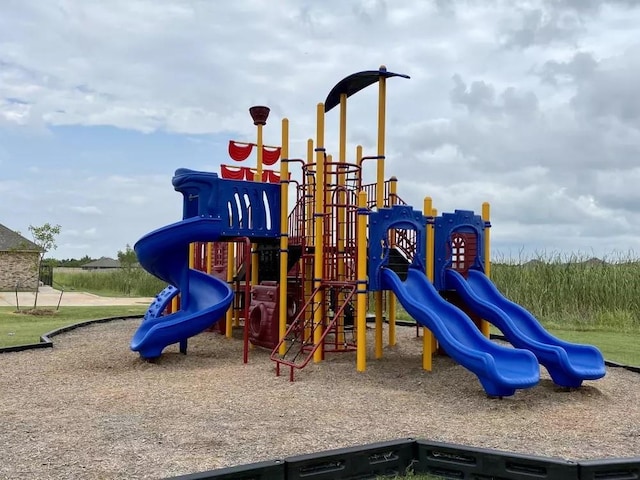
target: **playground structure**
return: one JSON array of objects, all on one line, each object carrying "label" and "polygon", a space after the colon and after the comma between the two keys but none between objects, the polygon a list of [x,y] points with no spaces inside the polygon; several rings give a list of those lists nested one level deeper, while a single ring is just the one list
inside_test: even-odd
[{"label": "playground structure", "polygon": [[[428,196],[419,211],[400,198],[395,176],[385,180],[386,79],[410,77],[381,69],[355,73],[338,82],[316,110],[317,124],[315,140],[308,140],[304,159],[289,158],[289,121],[283,118],[281,146],[266,147],[261,137],[270,109],[253,106],[250,112],[257,129],[257,143],[229,142],[229,154],[237,162],[246,159],[255,146],[257,150],[257,169],[221,165],[221,178],[215,173],[178,169],[173,179],[174,188],[183,195],[183,220],[144,235],[134,247],[143,268],[170,284],[152,303],[130,346],[144,358],[157,359],[167,345],[179,343],[181,352],[186,353],[188,338],[210,328],[231,337],[234,326],[243,325],[244,361],[248,360],[250,345],[270,349],[277,373],[288,367],[290,379],[310,362],[321,362],[327,353],[356,352],[356,369],[366,370],[366,328],[369,293],[373,295],[375,316],[374,353],[376,359],[383,357],[383,320],[385,303],[389,346],[396,343],[396,298],[423,329],[423,368],[430,371],[432,358],[438,347],[477,376],[488,396],[508,396],[539,383],[539,363],[546,367],[556,385],[578,388],[584,380],[601,378],[605,373],[604,359],[596,347],[568,343],[551,336],[528,311],[503,297],[490,280],[490,230],[489,204],[483,204],[482,215],[464,209],[438,215]],[[358,145],[353,161],[347,161],[347,98],[373,84],[379,84],[377,154],[367,157]],[[339,105],[339,146],[336,160],[325,148],[325,115]],[[489,340],[489,322],[497,326],[516,348],[504,347]],[[364,184],[362,171],[375,162],[377,182]],[[275,164],[280,157],[280,171],[266,170],[262,166]],[[291,166],[300,164],[299,176],[291,175]],[[289,191],[295,195],[289,211]]]}]

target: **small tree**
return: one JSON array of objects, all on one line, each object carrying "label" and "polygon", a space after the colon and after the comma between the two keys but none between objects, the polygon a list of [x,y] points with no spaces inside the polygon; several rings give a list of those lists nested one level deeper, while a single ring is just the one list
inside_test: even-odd
[{"label": "small tree", "polygon": [[[41,249],[35,265],[35,271],[39,278],[40,266],[45,256],[50,250],[54,250],[57,248],[56,237],[60,234],[61,226],[57,224],[52,226],[50,223],[46,223],[41,226],[36,226],[30,225],[28,228],[33,238],[33,242]],[[38,292],[38,288],[36,288],[34,303],[33,308],[37,309]]]},{"label": "small tree", "polygon": [[127,244],[124,251],[118,251],[117,255],[123,274],[124,272],[125,286],[125,295],[131,295],[134,280],[135,282],[136,265],[138,261],[136,254],[129,244]]}]

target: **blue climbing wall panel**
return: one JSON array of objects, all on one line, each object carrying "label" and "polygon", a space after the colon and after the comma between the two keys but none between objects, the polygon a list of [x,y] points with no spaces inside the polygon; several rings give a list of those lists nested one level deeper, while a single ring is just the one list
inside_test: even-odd
[{"label": "blue climbing wall panel", "polygon": [[413,264],[424,271],[426,262],[426,227],[427,219],[420,211],[414,210],[412,206],[402,205],[397,205],[390,208],[384,208],[369,214],[369,260],[368,264],[369,290],[375,291],[381,289],[380,270],[388,262],[389,254],[389,246],[387,242],[387,231],[392,228],[412,230],[416,231],[416,251],[413,258]]},{"label": "blue climbing wall panel", "polygon": [[[435,235],[434,265],[435,269],[434,282],[434,287],[439,290],[444,290],[444,276],[446,268],[456,268],[456,264],[460,259],[455,257],[456,253],[465,257],[465,264],[464,269],[472,268],[484,271],[483,255],[484,247],[484,233],[485,223],[479,215],[475,215],[473,211],[461,210],[455,210],[454,213],[444,213],[435,219]],[[461,235],[475,242],[473,248],[467,247],[467,251],[456,252],[455,239]]]}]

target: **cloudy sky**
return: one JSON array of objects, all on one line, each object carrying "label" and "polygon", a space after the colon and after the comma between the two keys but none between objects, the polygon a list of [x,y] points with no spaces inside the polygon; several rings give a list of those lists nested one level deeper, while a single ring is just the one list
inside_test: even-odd
[{"label": "cloudy sky", "polygon": [[[183,0],[0,0],[0,223],[27,235],[28,226],[51,222],[63,226],[54,258],[111,256],[149,231],[181,218],[181,199],[170,184],[174,170],[181,167],[218,171],[220,163],[230,163],[226,150],[228,139],[254,141],[256,132],[246,109],[253,104],[266,104],[273,110],[264,134],[267,144],[279,143],[281,117],[289,117],[292,129],[292,156],[304,156],[306,139],[314,134],[315,106],[343,76],[385,64],[390,70],[411,75],[411,80],[391,79],[388,84],[387,174],[399,177],[399,196],[419,207],[427,194],[441,212],[461,208],[479,211],[482,201],[492,202],[494,254],[511,257],[568,252],[603,255],[640,250],[640,3],[635,0],[325,0],[235,1]],[[369,154],[375,153],[376,89],[372,87],[349,99],[349,153],[361,142]],[[336,150],[337,109],[327,115],[329,149]]]}]

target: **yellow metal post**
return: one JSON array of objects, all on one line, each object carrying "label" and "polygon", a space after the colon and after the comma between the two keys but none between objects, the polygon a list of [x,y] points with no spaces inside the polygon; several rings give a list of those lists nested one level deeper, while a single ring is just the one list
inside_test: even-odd
[{"label": "yellow metal post", "polygon": [[[434,246],[433,242],[434,236],[434,231],[433,224],[428,223],[426,229],[426,274],[430,282],[433,282],[434,278]],[[423,326],[423,369],[427,371],[432,371],[432,358],[435,350],[434,345],[434,337],[432,331]],[[423,207],[424,215],[429,217],[432,213],[432,199],[429,197],[425,197]]]},{"label": "yellow metal post", "polygon": [[177,295],[172,298],[171,303],[170,309],[170,313],[174,313],[178,311],[179,309],[179,295]]},{"label": "yellow metal post", "polygon": [[[393,292],[389,291],[387,292],[388,298],[389,333],[388,346],[395,346],[397,342],[396,341],[396,298]],[[390,191],[389,206],[393,206],[396,202],[397,186],[397,177],[390,177]],[[391,232],[390,247],[393,248],[396,246],[396,233],[395,230]]]},{"label": "yellow metal post", "polygon": [[[339,281],[346,281],[345,274],[346,270],[345,263],[345,239],[346,227],[345,223],[346,213],[344,206],[346,202],[346,194],[344,190],[346,179],[341,167],[346,161],[346,142],[347,110],[347,94],[343,92],[340,96],[339,145],[339,149],[337,178],[338,194],[337,199],[339,206],[337,210],[337,272]],[[337,332],[337,341],[339,345],[344,345],[345,341],[344,326],[344,314],[338,319]],[[338,310],[345,300],[345,295],[339,292],[338,299]]]},{"label": "yellow metal post", "polygon": [[[234,243],[226,243],[227,251],[226,259],[227,261],[226,270],[226,281],[233,290],[233,279],[235,259],[234,256]],[[233,307],[231,307],[227,310],[225,319],[226,323],[226,327],[225,332],[227,338],[232,338],[233,330]],[[212,256],[209,256],[210,261]]]},{"label": "yellow metal post", "polygon": [[[305,236],[307,240],[307,246],[314,246],[315,239],[315,235],[312,234],[314,229],[314,217],[313,217],[315,206],[315,200],[317,184],[315,176],[311,175],[307,175],[306,182],[306,194],[310,196],[305,199],[306,209],[305,213],[306,219],[305,232]],[[314,162],[314,144],[312,139],[308,139],[307,144],[307,164],[309,165]],[[309,171],[305,172],[308,174]]]},{"label": "yellow metal post", "polygon": [[263,145],[263,124],[257,124],[257,166],[256,173],[254,177],[254,181],[258,182],[262,182],[263,172],[263,153],[262,149]]},{"label": "yellow metal post", "polygon": [[[331,187],[326,183],[332,178],[331,173],[333,170],[333,158],[331,154],[327,154],[325,157],[324,169],[325,175],[325,181],[322,182],[323,187],[326,187],[324,208],[325,206],[325,214],[328,215],[330,214],[330,208],[332,207],[327,206],[332,203],[332,194]],[[330,225],[326,227],[331,228]]]},{"label": "yellow metal post", "polygon": [[[376,205],[378,209],[383,208],[384,204],[384,180],[385,164],[384,160],[385,150],[386,122],[386,77],[381,75],[378,82],[379,86],[378,105],[378,125],[377,148],[377,156],[380,157],[377,162],[377,176]],[[382,66],[381,65],[380,70],[386,70],[386,67]]]},{"label": "yellow metal post", "polygon": [[367,279],[367,193],[362,191],[358,195],[357,237],[357,278],[356,329],[356,334],[357,346],[356,355],[357,371],[361,372],[366,370],[366,335]]},{"label": "yellow metal post", "polygon": [[[268,107],[262,106],[254,106],[249,109],[250,114],[257,129],[257,139],[256,143],[257,151],[257,169],[253,180],[257,182],[262,182],[263,162],[263,128],[266,123],[270,110]],[[252,251],[251,286],[259,284],[259,262],[258,245],[253,243],[251,247]]]},{"label": "yellow metal post", "polygon": [[[379,86],[378,105],[378,124],[377,147],[377,154],[378,158],[377,165],[376,194],[376,206],[378,210],[384,207],[384,168],[386,116],[386,77],[380,75],[378,82]],[[383,334],[382,330],[383,326],[383,292],[378,290],[375,294],[375,359],[383,358]],[[382,71],[387,69],[384,65],[379,68]]]},{"label": "yellow metal post", "polygon": [[[490,205],[487,201],[482,204],[482,218],[485,224],[484,233],[484,252],[483,250],[484,257],[485,275],[490,278],[491,271],[490,250]],[[481,331],[488,339],[490,336],[490,323],[483,319],[481,322]]]},{"label": "yellow metal post", "polygon": [[213,263],[213,243],[211,242],[207,242],[206,245],[206,260],[207,258],[206,265],[206,273],[210,275],[212,273]]},{"label": "yellow metal post", "polygon": [[[435,233],[434,226],[432,226],[431,233],[431,243],[432,247],[430,249],[432,257],[432,261],[431,263],[432,267],[431,274],[430,278],[433,284],[435,273],[435,263],[434,259],[435,251]],[[432,352],[436,353],[438,346],[437,338],[433,335],[431,335],[432,343]],[[435,219],[438,215],[438,210],[434,208],[431,211],[431,216]]]},{"label": "yellow metal post", "polygon": [[[324,107],[323,103],[318,103],[317,107],[316,156],[316,185],[314,222],[315,228],[314,278],[314,289],[318,289],[315,300],[316,305],[313,322],[313,334],[314,344],[320,344],[323,332],[324,298],[323,292],[319,290],[322,285],[324,266],[324,247],[323,242],[325,203],[325,197],[323,192],[324,178],[324,158],[325,154],[324,145]],[[323,360],[323,348],[321,347],[314,352],[314,362],[318,363]]]},{"label": "yellow metal post", "polygon": [[[288,162],[289,152],[289,120],[283,117],[282,122],[282,133],[280,174],[281,196],[281,226],[280,249],[280,269],[279,308],[279,339],[284,339],[287,328],[287,293],[288,283],[287,279],[288,271],[288,201],[289,179],[289,166]],[[286,352],[286,346],[284,341],[280,347],[279,354],[284,356]]]},{"label": "yellow metal post", "polygon": [[195,265],[195,256],[196,252],[194,243],[190,243],[189,246],[189,269],[193,269]]},{"label": "yellow metal post", "polygon": [[[434,225],[428,222],[426,232],[426,273],[429,281],[433,283],[434,279],[434,257],[435,253],[434,248]],[[425,217],[434,217],[434,210],[432,206],[432,197],[425,197],[423,208]]]},{"label": "yellow metal post", "polygon": [[[315,241],[315,236],[313,235],[314,225],[314,216],[316,187],[315,176],[309,174],[308,169],[305,173],[305,190],[304,194],[307,195],[304,200],[305,204],[305,230],[304,235],[306,246],[313,246]],[[313,266],[306,257],[303,261],[304,275],[305,282],[304,285],[304,298],[302,304],[306,303],[307,299],[309,299],[313,291]],[[312,331],[310,326],[312,322],[312,313],[309,309],[304,312],[305,318],[305,323],[304,342],[308,341],[312,335]],[[314,163],[314,143],[312,139],[307,139],[307,165]]]},{"label": "yellow metal post", "polygon": [[343,92],[340,96],[339,129],[339,162],[346,162],[346,133],[347,111],[347,94]]}]

